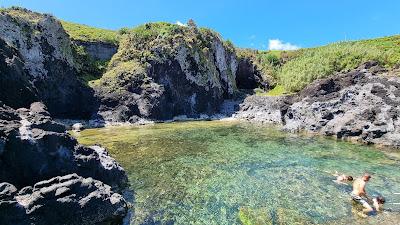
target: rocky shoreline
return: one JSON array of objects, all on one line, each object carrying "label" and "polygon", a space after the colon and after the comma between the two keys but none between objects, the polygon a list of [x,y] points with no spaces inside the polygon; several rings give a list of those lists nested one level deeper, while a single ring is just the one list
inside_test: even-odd
[{"label": "rocky shoreline", "polygon": [[259,96],[251,96],[245,99],[241,105],[239,111],[235,113],[234,118],[249,121],[266,124],[274,124],[281,125],[284,131],[292,132],[305,131],[311,133],[335,137],[339,139],[356,141],[361,143],[400,148],[400,120],[398,116],[400,111],[400,77],[390,76],[387,71],[375,62],[369,62],[356,69],[345,73],[333,75],[325,79],[317,80],[295,95],[277,97]]},{"label": "rocky shoreline", "polygon": [[[369,62],[356,69],[313,82],[297,94],[277,97],[245,95],[257,87],[269,88],[270,84],[266,81],[250,60],[238,58],[234,46],[212,30],[199,28],[192,22],[187,26],[164,23],[150,23],[139,27],[122,37],[119,47],[102,43],[88,43],[71,40],[59,21],[51,15],[37,13],[21,8],[12,8],[0,10],[0,212],[0,224],[120,224],[127,213],[129,204],[122,194],[128,185],[127,175],[122,167],[100,146],[83,146],[67,133],[67,129],[79,130],[114,125],[134,124],[141,125],[150,123],[195,120],[212,120],[228,118],[255,122],[261,124],[274,124],[289,132],[303,131],[364,143],[400,148],[400,79],[374,62]],[[82,65],[77,56],[76,45],[81,45],[94,60],[110,61],[107,71],[90,86],[82,70]],[[165,32],[165,37],[159,38],[159,31]]]},{"label": "rocky shoreline", "polygon": [[1,213],[0,224],[119,224],[127,213],[128,204],[120,194],[127,186],[127,177],[125,171],[114,159],[110,157],[105,149],[99,146],[84,147],[78,144],[76,140],[67,134],[64,126],[53,121],[45,106],[41,103],[33,103],[29,109],[23,108],[15,110],[1,103],[0,108],[0,208]]}]

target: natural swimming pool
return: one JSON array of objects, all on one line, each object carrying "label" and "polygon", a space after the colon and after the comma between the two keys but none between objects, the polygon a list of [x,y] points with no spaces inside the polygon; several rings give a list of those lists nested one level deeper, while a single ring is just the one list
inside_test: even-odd
[{"label": "natural swimming pool", "polygon": [[[400,193],[400,153],[378,150],[373,147],[332,140],[325,138],[283,133],[276,129],[237,122],[209,121],[170,123],[131,127],[126,126],[84,130],[77,136],[80,143],[88,145],[98,143],[106,147],[127,171],[131,186],[135,193],[135,218],[131,224],[362,224],[398,224],[400,220],[400,206],[391,203],[400,203],[400,196],[393,193]],[[334,172],[335,170],[358,177],[367,170],[373,176],[366,190],[373,195],[381,194],[386,197],[388,204],[385,205],[386,211],[366,219],[361,218],[356,215],[358,208],[351,203],[349,196],[352,186],[340,185],[332,182],[333,177],[325,171]]]}]

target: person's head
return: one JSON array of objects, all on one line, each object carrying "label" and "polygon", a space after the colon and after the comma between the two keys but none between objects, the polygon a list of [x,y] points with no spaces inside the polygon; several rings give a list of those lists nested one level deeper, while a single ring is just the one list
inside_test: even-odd
[{"label": "person's head", "polygon": [[349,181],[353,181],[353,177],[352,176],[348,176],[345,178]]},{"label": "person's head", "polygon": [[364,181],[369,181],[371,179],[371,175],[369,173],[365,173],[362,178]]},{"label": "person's head", "polygon": [[381,196],[377,196],[379,197],[376,197],[377,202],[380,204],[384,204],[385,202],[385,198]]}]

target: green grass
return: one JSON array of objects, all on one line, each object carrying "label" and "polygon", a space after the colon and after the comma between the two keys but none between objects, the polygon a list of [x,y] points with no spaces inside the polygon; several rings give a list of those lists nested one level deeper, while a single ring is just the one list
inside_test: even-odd
[{"label": "green grass", "polygon": [[21,7],[11,6],[13,7],[7,8],[2,8],[0,9],[0,13],[5,13],[14,18],[18,18],[18,19],[32,23],[38,23],[41,19],[45,18],[43,16],[44,14],[37,13]]},{"label": "green grass", "polygon": [[295,50],[297,51],[257,51],[245,50],[239,51],[239,57],[250,57],[252,60],[262,72],[264,78],[273,86],[278,85],[276,89],[274,89],[268,93],[256,93],[263,95],[271,95],[275,96],[289,92],[297,92],[315,80],[329,76],[337,72],[341,72],[351,70],[368,61],[374,60],[379,62],[379,64],[389,69],[400,64],[400,35],[395,36],[366,40],[346,42],[335,43],[325,46],[314,48]]},{"label": "green grass", "polygon": [[361,64],[371,60],[378,61],[381,65],[390,69],[396,64],[400,63],[400,44],[397,42],[399,38],[394,38],[389,40],[385,39],[351,42],[335,43],[327,46],[316,48],[303,50],[299,56],[283,65],[277,76],[281,84],[289,91],[298,91],[305,87],[308,84],[317,79],[324,78],[337,72],[345,71],[356,68]]},{"label": "green grass", "polygon": [[118,31],[104,29],[92,27],[85,25],[69,22],[65,21],[61,21],[63,27],[73,40],[85,41],[90,42],[103,42],[107,43],[118,44],[120,37]]},{"label": "green grass", "polygon": [[254,89],[255,94],[258,96],[280,96],[290,94],[290,92],[285,89],[285,87],[279,84],[278,84],[273,89],[266,91],[259,88]]}]

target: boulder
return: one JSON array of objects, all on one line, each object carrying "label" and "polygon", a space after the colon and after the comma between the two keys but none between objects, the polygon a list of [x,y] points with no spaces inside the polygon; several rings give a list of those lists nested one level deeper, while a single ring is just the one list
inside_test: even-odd
[{"label": "boulder", "polygon": [[4,105],[0,106],[0,180],[4,182],[9,182],[19,188],[31,185],[44,179],[49,179],[53,177],[72,173],[76,173],[85,177],[91,177],[109,184],[116,189],[121,189],[125,187],[127,183],[127,178],[124,170],[114,159],[109,156],[106,150],[97,146],[93,147],[86,147],[79,145],[75,139],[65,132],[65,127],[53,121],[42,103],[33,103],[29,110],[23,108],[16,110]]},{"label": "boulder", "polygon": [[36,224],[45,225],[62,224],[69,225],[100,224],[110,225],[115,224],[120,224],[127,211],[127,204],[121,195],[113,192],[110,186],[91,178],[84,178],[74,174],[64,175],[47,180],[39,182],[30,187],[26,187],[17,193],[15,187],[7,183],[0,183],[0,208],[2,213],[0,215],[0,224]]}]

